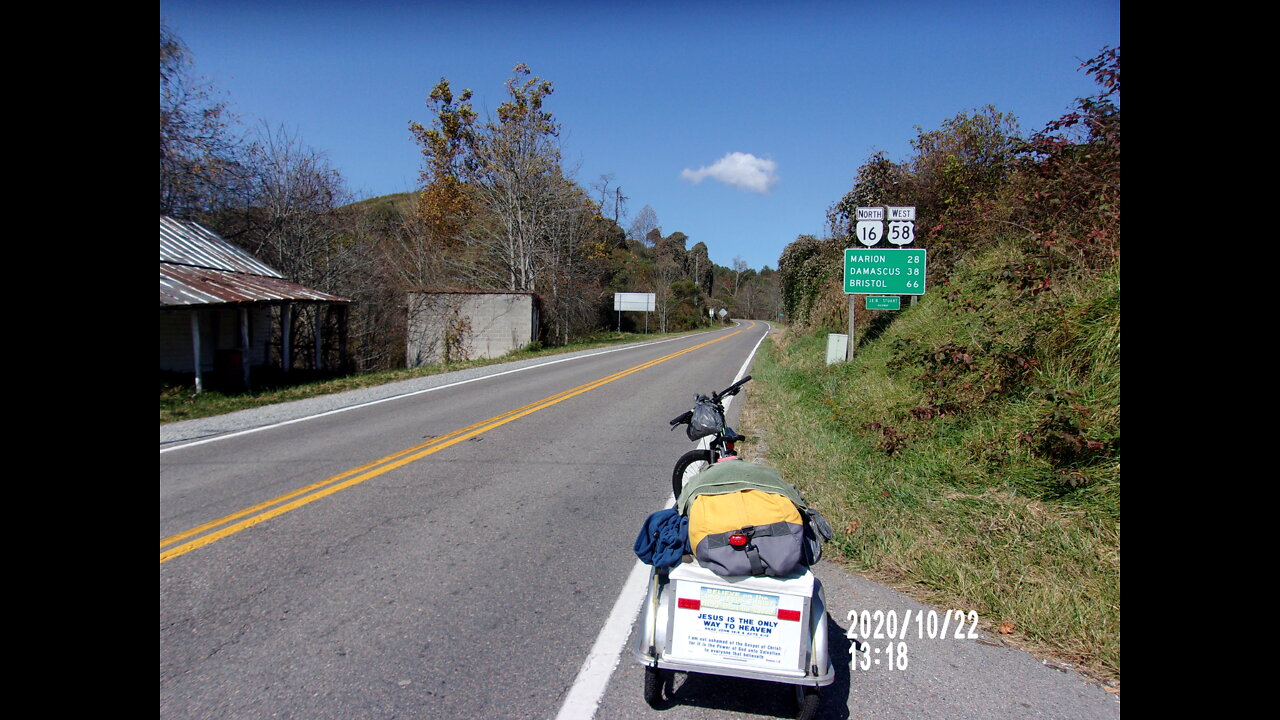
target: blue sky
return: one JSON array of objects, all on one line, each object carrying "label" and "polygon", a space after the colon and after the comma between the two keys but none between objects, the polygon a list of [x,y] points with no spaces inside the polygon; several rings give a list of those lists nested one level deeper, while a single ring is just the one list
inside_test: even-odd
[{"label": "blue sky", "polygon": [[1120,44],[1120,0],[956,2],[901,0],[897,2],[566,2],[455,2],[161,0],[160,16],[192,50],[195,74],[214,84],[245,125],[283,126],[326,156],[358,199],[414,190],[422,159],[407,124],[432,121],[424,99],[441,76],[475,93],[474,104],[482,115],[504,101],[503,84],[519,62],[556,86],[547,106],[561,124],[565,165],[585,189],[607,173],[628,198],[629,218],[652,205],[664,234],[679,231],[708,245],[712,260],[727,267],[740,255],[751,267],[775,267],[783,248],[799,234],[823,234],[826,209],[850,189],[857,167],[879,149],[898,162],[909,157],[917,126],[932,131],[948,118],[990,104],[1017,117],[1023,132],[1038,130],[1097,88],[1078,67],[1103,48]]}]

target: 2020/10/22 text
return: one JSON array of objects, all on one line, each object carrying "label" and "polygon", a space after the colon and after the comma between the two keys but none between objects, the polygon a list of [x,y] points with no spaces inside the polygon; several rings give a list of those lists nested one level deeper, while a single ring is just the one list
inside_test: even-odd
[{"label": "2020/10/22 text", "polygon": [[[909,663],[909,649],[906,640],[976,639],[980,637],[977,631],[979,617],[976,611],[947,610],[942,616],[935,610],[913,613],[905,610],[900,620],[896,610],[885,611],[851,610],[846,617],[849,624],[845,637],[852,641],[852,669],[868,670],[873,666],[879,667],[883,663],[888,670],[906,670]],[[888,640],[888,643],[880,644],[865,641]]]}]

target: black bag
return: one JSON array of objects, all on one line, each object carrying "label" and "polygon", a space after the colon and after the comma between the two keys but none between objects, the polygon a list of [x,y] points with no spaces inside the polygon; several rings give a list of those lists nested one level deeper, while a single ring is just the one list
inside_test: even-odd
[{"label": "black bag", "polygon": [[723,415],[715,405],[709,401],[698,401],[692,410],[692,415],[687,427],[687,436],[692,442],[708,436],[723,432],[725,421]]}]

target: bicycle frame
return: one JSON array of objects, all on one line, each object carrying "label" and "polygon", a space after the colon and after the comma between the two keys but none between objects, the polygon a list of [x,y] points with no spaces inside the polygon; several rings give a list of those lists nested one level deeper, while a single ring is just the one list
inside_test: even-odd
[{"label": "bicycle frame", "polygon": [[[722,422],[721,429],[712,434],[707,449],[692,450],[684,454],[677,462],[673,470],[672,481],[673,494],[678,498],[691,468],[694,474],[726,457],[736,455],[736,443],[747,439]],[[695,408],[698,403],[711,403],[716,409],[723,420],[724,414],[724,399],[736,395],[752,377],[748,375],[727,388],[709,397],[701,394],[695,394]],[[693,415],[693,409],[670,421],[672,431],[680,425],[689,423]]]}]

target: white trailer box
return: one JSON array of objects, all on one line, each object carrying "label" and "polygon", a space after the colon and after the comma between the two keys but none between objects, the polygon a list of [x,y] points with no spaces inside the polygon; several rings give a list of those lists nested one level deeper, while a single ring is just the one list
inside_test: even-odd
[{"label": "white trailer box", "polygon": [[701,672],[809,685],[827,685],[835,678],[826,648],[826,617],[820,584],[807,568],[801,567],[787,577],[721,577],[694,562],[682,562],[668,573],[664,583],[657,573],[652,574],[643,624],[635,646],[635,657],[645,665],[672,670]]}]

